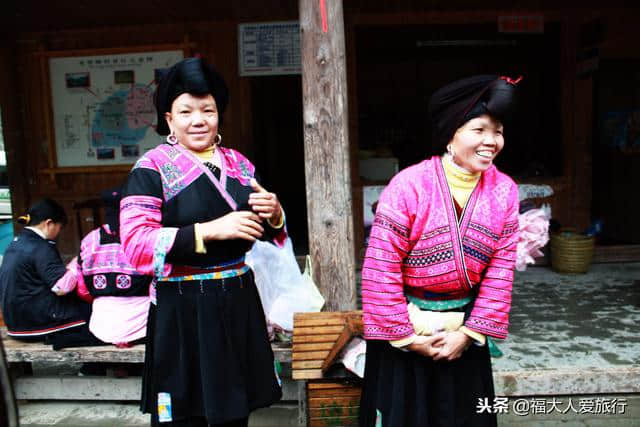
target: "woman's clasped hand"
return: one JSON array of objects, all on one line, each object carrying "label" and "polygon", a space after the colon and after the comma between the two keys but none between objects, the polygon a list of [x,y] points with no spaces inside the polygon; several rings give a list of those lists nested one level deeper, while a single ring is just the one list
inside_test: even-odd
[{"label": "woman's clasped hand", "polygon": [[464,333],[457,331],[451,332],[441,332],[437,334],[429,336],[417,336],[414,342],[406,347],[407,349],[434,360],[444,360],[451,361],[459,358],[466,349],[471,343],[471,339]]}]

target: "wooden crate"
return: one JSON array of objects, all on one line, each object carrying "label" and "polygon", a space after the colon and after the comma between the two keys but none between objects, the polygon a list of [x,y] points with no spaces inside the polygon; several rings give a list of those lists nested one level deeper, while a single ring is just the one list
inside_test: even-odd
[{"label": "wooden crate", "polygon": [[310,380],[307,384],[307,397],[308,427],[315,427],[357,426],[361,392],[361,383],[357,380],[341,380],[337,381],[325,380]]},{"label": "wooden crate", "polygon": [[324,361],[330,353],[336,342],[345,328],[345,318],[362,313],[358,311],[352,312],[331,312],[309,313],[294,313],[294,326],[292,342],[292,379],[297,380],[319,379],[323,378],[322,366]]}]

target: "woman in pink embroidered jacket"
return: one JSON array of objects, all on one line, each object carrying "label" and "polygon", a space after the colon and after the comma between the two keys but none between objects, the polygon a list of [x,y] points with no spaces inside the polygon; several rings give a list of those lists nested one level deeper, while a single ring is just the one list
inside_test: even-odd
[{"label": "woman in pink embroidered jacket", "polygon": [[204,426],[209,425],[246,426],[251,410],[269,405],[280,399],[281,391],[274,369],[274,358],[268,339],[264,315],[251,271],[244,261],[244,256],[256,239],[272,240],[281,245],[285,239],[284,215],[277,197],[257,184],[253,165],[237,151],[222,147],[218,124],[228,100],[227,88],[220,74],[199,58],[188,58],[163,71],[154,98],[158,116],[157,133],[167,136],[167,142],[144,154],[129,175],[120,206],[120,236],[125,253],[134,268],[144,274],[153,274],[156,279],[156,301],[152,301],[147,328],[147,344],[141,409],[152,414],[152,425]]},{"label": "woman in pink embroidered jacket", "polygon": [[383,426],[496,426],[496,415],[477,412],[479,398],[493,402],[494,394],[489,348],[490,338],[506,339],[518,234],[518,193],[516,184],[492,164],[504,145],[504,129],[514,105],[517,80],[491,75],[481,75],[457,81],[433,93],[429,106],[436,155],[402,171],[395,176],[380,197],[362,271],[363,322],[367,348],[365,380],[360,409],[360,425],[373,426],[381,420]]},{"label": "woman in pink embroidered jacket", "polygon": [[123,251],[119,236],[119,203],[122,195],[121,186],[103,191],[101,197],[105,207],[105,223],[88,233],[82,240],[79,255],[77,259],[78,269],[78,288],[84,294],[89,294],[92,298],[92,312],[89,324],[90,331],[102,341],[114,344],[119,347],[127,347],[145,338],[150,301],[149,293],[155,289],[152,284],[153,276],[140,274],[131,265]]}]

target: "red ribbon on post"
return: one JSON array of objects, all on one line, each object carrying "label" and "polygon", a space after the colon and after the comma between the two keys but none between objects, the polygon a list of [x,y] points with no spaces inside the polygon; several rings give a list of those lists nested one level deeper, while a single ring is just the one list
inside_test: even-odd
[{"label": "red ribbon on post", "polygon": [[324,33],[327,33],[328,31],[327,15],[326,10],[326,5],[325,0],[319,0],[319,4],[322,22],[322,28]]}]

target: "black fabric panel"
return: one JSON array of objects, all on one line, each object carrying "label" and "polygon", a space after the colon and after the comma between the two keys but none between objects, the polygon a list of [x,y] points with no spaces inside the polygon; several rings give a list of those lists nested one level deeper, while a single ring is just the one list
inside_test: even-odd
[{"label": "black fabric panel", "polygon": [[160,175],[157,171],[142,167],[131,170],[126,183],[123,188],[122,194],[122,198],[132,195],[139,195],[150,196],[162,199],[163,195],[161,180]]},{"label": "black fabric panel", "polygon": [[[84,275],[83,277],[88,290],[91,295],[95,297],[108,296],[128,297],[137,296],[145,296],[149,294],[149,285],[152,279],[152,276],[132,275],[114,272],[110,273],[93,275]],[[118,288],[116,284],[118,275],[124,275],[128,276],[131,282],[131,287],[124,289]],[[95,276],[104,276],[107,284],[105,288],[99,289],[94,286],[94,280]]]},{"label": "black fabric panel", "polygon": [[195,254],[195,224],[180,227],[177,233],[172,247],[166,255],[166,261],[171,263],[184,257]]}]

